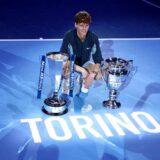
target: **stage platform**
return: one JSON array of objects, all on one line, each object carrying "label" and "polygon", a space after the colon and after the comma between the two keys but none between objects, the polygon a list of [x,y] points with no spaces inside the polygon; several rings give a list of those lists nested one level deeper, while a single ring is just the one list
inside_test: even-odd
[{"label": "stage platform", "polygon": [[[41,99],[37,99],[37,92],[39,77],[41,56],[51,51],[59,51],[61,43],[61,39],[10,40],[0,40],[0,132],[0,159],[3,160],[90,160],[160,160],[160,154],[159,150],[160,146],[160,73],[159,69],[160,57],[160,39],[144,39],[100,39],[101,48],[104,59],[115,56],[128,60],[133,60],[133,64],[138,68],[130,82],[119,94],[117,100],[122,103],[120,108],[114,110],[103,107],[102,102],[108,99],[109,93],[106,83],[102,80],[97,81],[92,85],[86,98],[82,99],[75,97],[71,98],[71,102],[69,106],[69,110],[67,114],[60,116],[52,116],[44,114],[41,110],[44,100],[51,92],[51,87],[50,78],[46,67],[44,78],[42,94]],[[82,108],[88,105],[92,110],[88,112]]]}]

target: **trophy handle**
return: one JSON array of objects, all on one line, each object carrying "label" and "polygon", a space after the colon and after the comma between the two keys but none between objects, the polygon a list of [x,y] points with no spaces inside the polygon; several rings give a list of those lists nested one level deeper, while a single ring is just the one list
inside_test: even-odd
[{"label": "trophy handle", "polygon": [[76,58],[73,52],[73,49],[70,43],[68,45],[68,50],[70,54],[70,88],[69,93],[70,97],[73,97],[74,83],[74,68],[75,58]]},{"label": "trophy handle", "polygon": [[130,69],[126,77],[126,81],[124,85],[125,85],[125,87],[129,84],[134,75],[137,73],[138,69],[138,67],[137,66],[133,66],[133,60],[129,60],[128,62],[130,65]]},{"label": "trophy handle", "polygon": [[136,74],[136,73],[138,69],[138,67],[137,66],[133,66],[133,60],[128,60],[128,64],[129,63],[131,68],[130,69],[130,73],[129,71],[131,78]]},{"label": "trophy handle", "polygon": [[101,76],[103,81],[105,82],[105,80],[103,74],[103,66],[105,65],[105,61],[101,61],[100,70],[102,76]]},{"label": "trophy handle", "polygon": [[37,95],[37,99],[41,99],[42,90],[43,86],[44,74],[45,70],[46,56],[44,55],[41,56],[40,66],[40,70],[39,79],[38,86]]}]

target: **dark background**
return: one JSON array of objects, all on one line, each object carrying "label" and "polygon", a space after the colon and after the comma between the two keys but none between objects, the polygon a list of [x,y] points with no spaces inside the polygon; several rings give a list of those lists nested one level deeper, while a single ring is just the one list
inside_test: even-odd
[{"label": "dark background", "polygon": [[62,38],[66,31],[74,26],[74,16],[77,11],[82,10],[86,10],[91,13],[92,18],[92,22],[91,29],[98,34],[99,38],[147,38],[160,37],[160,0],[11,0],[0,0],[0,39],[19,39],[46,38]]}]

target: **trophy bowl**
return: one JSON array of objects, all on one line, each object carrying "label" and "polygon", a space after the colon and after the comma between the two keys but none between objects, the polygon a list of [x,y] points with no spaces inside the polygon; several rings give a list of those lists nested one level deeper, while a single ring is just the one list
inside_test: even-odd
[{"label": "trophy bowl", "polygon": [[102,75],[103,78],[106,83],[109,90],[109,99],[105,101],[103,101],[103,106],[109,108],[113,109],[118,108],[121,106],[121,103],[117,101],[117,96],[119,91],[123,89],[129,82],[131,78],[131,74],[134,69],[133,64],[133,60],[126,60],[121,58],[113,57],[112,57],[105,60],[101,67],[101,71]]},{"label": "trophy bowl", "polygon": [[46,57],[48,61],[49,73],[50,78],[51,76],[51,84],[53,91],[52,96],[47,98],[44,100],[44,104],[42,108],[42,111],[47,114],[52,115],[61,115],[67,113],[68,109],[66,105],[66,100],[63,99],[58,95],[59,89],[61,85],[62,79],[63,67],[67,61],[68,59],[68,55],[64,53],[56,52],[50,52],[48,53],[47,53]]}]

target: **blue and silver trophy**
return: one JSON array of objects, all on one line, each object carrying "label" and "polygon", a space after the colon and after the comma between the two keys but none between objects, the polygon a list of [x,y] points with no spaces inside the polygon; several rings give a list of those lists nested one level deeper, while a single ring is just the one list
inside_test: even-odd
[{"label": "blue and silver trophy", "polygon": [[42,111],[47,114],[52,115],[61,115],[67,113],[68,110],[66,104],[66,100],[62,99],[58,94],[60,86],[61,86],[61,82],[62,78],[63,67],[67,61],[68,60],[68,56],[66,54],[58,52],[49,52],[46,57],[48,61],[49,70],[49,74],[51,78],[51,83],[53,91],[53,92],[52,96],[47,98],[44,100],[44,104],[42,108]]}]

